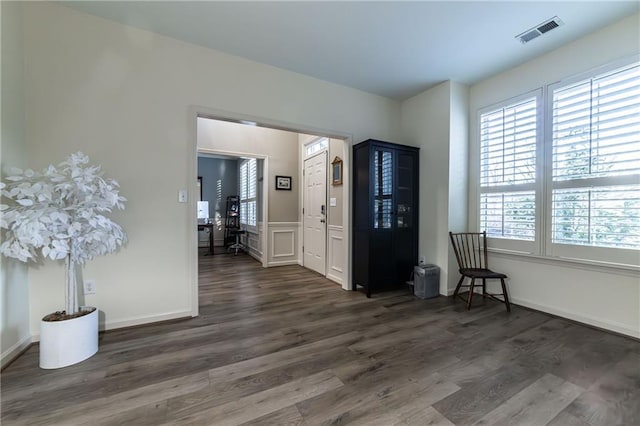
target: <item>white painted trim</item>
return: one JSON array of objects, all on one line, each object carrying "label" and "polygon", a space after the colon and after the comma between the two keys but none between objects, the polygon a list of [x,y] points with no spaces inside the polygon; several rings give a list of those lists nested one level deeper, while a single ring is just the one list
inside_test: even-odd
[{"label": "white painted trim", "polygon": [[352,240],[353,236],[351,231],[352,223],[352,201],[351,190],[352,156],[352,148],[354,144],[353,138],[351,136],[344,138],[343,150],[343,210],[342,217],[344,245],[344,253],[346,261],[345,270],[342,286],[343,290],[352,290],[352,266],[353,262],[352,253]]},{"label": "white painted trim", "polygon": [[[332,266],[331,269],[341,273],[344,271],[342,269]],[[342,240],[342,238],[339,239]]]},{"label": "white painted trim", "polygon": [[27,335],[13,345],[9,348],[2,352],[0,362],[0,368],[4,368],[4,367],[14,360],[34,341],[31,335]]},{"label": "white painted trim", "polygon": [[298,257],[298,264],[302,267],[304,267],[304,253],[303,249],[304,243],[303,231],[304,233],[302,217],[301,220],[298,224],[298,228],[297,231],[299,236],[298,241],[297,247]]},{"label": "white painted trim", "polygon": [[640,329],[633,329],[624,324],[612,321],[603,320],[595,317],[582,315],[580,314],[555,307],[543,305],[523,299],[510,297],[510,301],[514,304],[519,305],[569,319],[582,323],[595,326],[604,329],[616,332],[637,338],[640,338]]},{"label": "white painted trim", "polygon": [[[192,143],[192,159],[188,173],[188,180],[192,182],[194,194],[197,180],[197,118],[201,117],[233,122],[250,121],[255,122],[258,126],[326,137],[344,140],[343,165],[343,215],[344,232],[347,237],[345,241],[345,251],[347,258],[345,279],[341,287],[346,290],[351,290],[351,278],[352,258],[351,247],[352,243],[351,226],[352,221],[351,214],[352,208],[350,192],[350,180],[352,156],[353,135],[347,132],[293,123],[270,118],[196,105],[191,105],[188,109],[188,126],[190,130]],[[192,301],[194,316],[198,315],[198,270],[197,247],[197,233],[190,233],[189,242],[189,247],[191,258],[190,277],[192,284]],[[263,179],[264,183],[263,217],[265,221],[262,256],[263,267],[268,267],[268,250],[269,230],[267,201],[268,197],[268,179]],[[193,199],[190,208],[193,213],[189,225],[191,229],[195,229],[196,219],[196,210],[195,197],[190,197]],[[269,159],[265,158],[263,175],[268,176]]]},{"label": "white painted trim", "polygon": [[268,266],[271,267],[283,266],[294,265],[298,265],[298,260],[296,259],[292,260],[280,261],[272,261],[268,263]]},{"label": "white painted trim", "polygon": [[[252,257],[262,263],[263,261],[263,253],[260,249],[262,245],[263,233],[264,222],[258,222],[255,228],[255,232],[248,231],[245,238],[246,242],[245,247],[246,252]],[[249,243],[253,240],[257,240],[258,244],[257,246],[253,246]]]},{"label": "white painted trim", "polygon": [[343,226],[333,225],[327,225],[327,278],[339,284],[344,288],[346,280],[344,273],[344,264],[342,268],[334,266],[333,262],[335,254],[334,251],[335,245],[333,244],[333,240],[339,241],[338,245],[342,251],[338,256],[344,258],[346,257],[346,253],[344,253],[346,239],[343,230]]},{"label": "white painted trim", "polygon": [[[263,231],[263,238],[261,238],[261,250],[257,250],[262,256],[252,256],[262,262],[263,267],[268,267],[267,257],[262,255],[262,253],[267,253],[268,227],[268,221],[264,221],[264,217],[268,219],[268,208],[269,188],[268,179],[264,178],[264,177],[268,176],[269,164],[269,159],[268,155],[246,152],[223,150],[219,150],[207,148],[197,148],[197,133],[196,135],[196,162],[198,153],[220,155],[235,157],[251,157],[263,160],[263,192],[262,203]],[[229,121],[222,118],[208,117],[207,118],[224,121]],[[201,114],[197,114],[196,119],[196,129],[197,127],[197,118],[204,116]],[[255,229],[257,234],[257,223],[256,227],[250,227]],[[248,232],[253,232],[253,230],[248,230]]]},{"label": "white painted trim", "polygon": [[[187,319],[192,317],[192,310],[185,310],[183,311],[177,311],[163,314],[130,318],[130,319],[123,320],[112,322],[99,323],[99,330],[101,331],[112,330],[141,325],[147,325],[160,322],[177,319]],[[32,336],[31,342],[39,342],[40,338],[39,333]]]},{"label": "white painted trim", "polygon": [[189,154],[190,159],[187,170],[187,180],[188,184],[187,188],[191,188],[191,194],[193,195],[188,197],[189,214],[187,216],[187,229],[193,231],[187,233],[187,248],[190,260],[189,273],[189,279],[191,283],[191,306],[190,317],[197,317],[199,313],[199,293],[198,270],[198,246],[197,209],[197,199],[195,195],[198,191],[197,184],[197,179],[198,175],[197,170],[198,157],[197,136],[197,125],[198,109],[189,106],[187,116],[187,126],[191,143],[191,151]]},{"label": "white painted trim", "polygon": [[288,257],[295,256],[295,247],[294,249],[295,241],[295,236],[296,232],[293,230],[274,230],[270,232],[274,235],[277,234],[292,234],[292,238],[291,253],[284,253],[276,254],[275,247],[275,238],[272,238],[271,243],[271,252],[273,258],[284,257]]},{"label": "white painted trim", "polygon": [[492,248],[488,248],[489,256],[494,256],[509,259],[524,260],[528,262],[552,265],[568,268],[585,270],[597,272],[603,272],[617,275],[635,277],[640,277],[640,266],[635,266],[622,264],[618,264],[606,262],[590,261],[582,259],[576,259],[557,257],[534,255],[535,254],[517,252]]},{"label": "white painted trim", "polygon": [[326,278],[342,286],[343,282],[343,281],[341,278],[330,273],[328,274],[327,274]]},{"label": "white painted trim", "polygon": [[190,317],[190,311],[186,310],[182,311],[176,311],[163,314],[140,317],[134,317],[129,319],[111,322],[109,321],[99,324],[100,331],[111,330],[128,327],[141,325],[158,322]]},{"label": "white painted trim", "polygon": [[[510,296],[510,302],[513,304],[533,309],[544,313],[548,313],[560,317],[576,321],[581,323],[598,327],[602,329],[608,330],[637,338],[640,338],[640,328],[635,330],[624,324],[612,321],[602,320],[599,318],[584,315],[552,306],[544,305],[520,298]],[[447,296],[452,296],[455,290],[450,288],[447,292]]]},{"label": "white painted trim", "polygon": [[300,223],[301,222],[268,222],[269,226],[272,227],[298,227]]}]

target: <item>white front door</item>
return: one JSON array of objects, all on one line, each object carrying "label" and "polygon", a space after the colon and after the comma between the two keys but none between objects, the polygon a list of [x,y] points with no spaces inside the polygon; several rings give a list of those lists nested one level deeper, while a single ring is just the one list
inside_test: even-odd
[{"label": "white front door", "polygon": [[326,273],[326,186],[327,179],[326,170],[326,152],[322,152],[304,161],[304,179],[303,244],[303,262],[305,267],[313,270],[323,275]]}]

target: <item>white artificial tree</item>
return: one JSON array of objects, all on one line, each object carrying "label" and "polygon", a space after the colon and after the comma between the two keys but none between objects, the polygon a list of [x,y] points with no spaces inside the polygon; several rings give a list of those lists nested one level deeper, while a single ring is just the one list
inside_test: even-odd
[{"label": "white artificial tree", "polygon": [[25,262],[37,260],[40,256],[54,260],[65,260],[66,272],[66,315],[79,313],[76,274],[76,267],[97,256],[113,252],[126,242],[126,235],[120,226],[105,216],[115,208],[124,209],[125,198],[119,195],[119,186],[116,181],[102,177],[100,166],[90,165],[88,157],[79,151],[57,166],[50,165],[40,173],[30,170],[12,169],[0,186],[4,198],[11,204],[1,204],[0,228],[4,229],[4,239],[0,247],[0,254]]}]

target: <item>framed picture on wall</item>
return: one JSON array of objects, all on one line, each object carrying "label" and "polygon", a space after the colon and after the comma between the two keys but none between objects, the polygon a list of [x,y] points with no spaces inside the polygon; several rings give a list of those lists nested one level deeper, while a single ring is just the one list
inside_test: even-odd
[{"label": "framed picture on wall", "polygon": [[292,178],[289,176],[277,176],[275,177],[276,181],[276,190],[291,190],[292,188]]},{"label": "framed picture on wall", "polygon": [[343,162],[340,158],[336,156],[332,162],[332,175],[331,173],[332,179],[332,185],[342,185],[343,181],[342,174]]}]

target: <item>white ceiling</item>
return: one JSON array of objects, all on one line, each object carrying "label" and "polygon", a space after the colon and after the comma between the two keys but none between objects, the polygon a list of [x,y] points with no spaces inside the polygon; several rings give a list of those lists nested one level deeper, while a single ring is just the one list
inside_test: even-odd
[{"label": "white ceiling", "polygon": [[[366,2],[198,2],[184,1],[174,2],[88,1],[62,3],[75,9],[252,60],[395,99],[406,99],[448,79],[470,84],[522,63],[638,11],[640,1],[492,1]],[[513,37],[556,15],[564,21],[564,25],[524,45]]]}]

